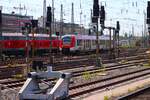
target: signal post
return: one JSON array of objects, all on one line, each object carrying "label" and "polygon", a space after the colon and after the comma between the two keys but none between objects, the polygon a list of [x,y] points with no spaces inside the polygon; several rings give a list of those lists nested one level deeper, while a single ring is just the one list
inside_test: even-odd
[{"label": "signal post", "polygon": [[49,55],[49,63],[51,67],[53,63],[52,50],[52,35],[51,31],[52,27],[51,29],[52,17],[52,11],[50,10],[52,10],[50,6],[48,7],[47,8],[47,20],[46,25],[49,29],[49,33],[48,31],[49,35],[50,42]]},{"label": "signal post", "polygon": [[2,42],[2,10],[0,8],[0,43],[1,41],[0,46],[0,57],[1,61],[3,59],[2,56],[3,58],[2,54],[2,50],[3,52],[2,47],[3,49]]},{"label": "signal post", "polygon": [[98,27],[98,19],[100,14],[98,13],[100,13],[99,10],[99,0],[94,0],[93,7],[93,18],[92,16],[93,30],[95,31],[96,35],[96,67],[102,67],[101,59],[99,53],[99,43],[98,39],[99,41]]},{"label": "signal post", "polygon": [[[146,2],[148,3],[147,6],[147,24],[149,36],[148,45],[150,42],[149,43],[150,39],[150,1]],[[150,46],[149,44],[148,46]]]}]

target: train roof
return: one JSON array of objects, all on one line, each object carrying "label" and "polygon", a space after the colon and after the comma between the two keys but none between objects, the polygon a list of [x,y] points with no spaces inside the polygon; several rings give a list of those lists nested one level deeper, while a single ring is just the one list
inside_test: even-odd
[{"label": "train roof", "polygon": [[26,36],[21,33],[2,33],[2,36]]},{"label": "train roof", "polygon": [[[2,36],[20,36],[21,37],[22,36],[26,36],[24,34],[20,33],[2,33]],[[49,37],[49,35],[47,34],[34,34],[34,37]],[[58,37],[54,34],[52,34],[52,37]],[[29,36],[32,36],[32,34],[29,34]]]},{"label": "train roof", "polygon": [[[74,36],[78,39],[91,40],[96,40],[96,36],[94,35],[79,35],[81,34],[75,35],[68,34],[66,35],[65,35],[61,38],[68,36]],[[103,35],[98,37],[100,38],[98,39],[103,40],[109,40],[111,38],[107,35]],[[113,40],[113,37],[112,38]]]},{"label": "train roof", "polygon": [[[49,37],[49,34],[34,34],[35,37]],[[52,34],[52,37],[58,37],[54,34]],[[29,34],[29,36],[32,36],[32,34]]]}]

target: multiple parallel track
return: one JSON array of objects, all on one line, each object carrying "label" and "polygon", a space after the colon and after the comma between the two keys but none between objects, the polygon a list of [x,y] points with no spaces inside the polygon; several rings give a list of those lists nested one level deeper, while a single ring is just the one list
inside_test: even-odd
[{"label": "multiple parallel track", "polygon": [[[58,55],[53,55],[54,59],[54,64],[65,62],[71,62],[73,60],[88,58],[89,58],[89,55],[85,54],[84,55],[80,56],[82,55],[78,56],[72,56]],[[120,56],[118,57],[126,57],[136,55],[140,53],[144,53],[147,49],[148,48],[144,48],[140,49],[135,49],[123,50],[120,52]],[[26,63],[26,59],[25,58],[21,58],[17,59],[18,58],[14,58],[12,59],[1,62],[3,61],[0,61],[0,67],[3,66],[5,66],[9,64],[24,64]],[[45,61],[46,64],[49,60],[49,56],[41,56],[43,57],[39,57],[29,58],[28,61],[36,60],[40,60]],[[110,55],[107,53],[102,54],[100,55],[104,60],[108,59]]]},{"label": "multiple parallel track", "polygon": [[114,86],[124,83],[128,81],[134,80],[138,78],[145,77],[143,76],[148,76],[150,73],[150,68],[146,68],[142,70],[138,70],[131,72],[127,73],[118,75],[117,76],[104,79],[92,81],[93,82],[87,82],[83,84],[78,85],[70,87],[69,90],[70,90],[69,93],[69,98],[73,98],[78,97],[82,95],[84,95],[88,93],[102,89],[103,89]]},{"label": "multiple parallel track", "polygon": [[[92,80],[88,80],[85,82],[77,84],[76,83],[71,81],[69,88],[69,96],[68,98],[70,99],[78,97],[81,97],[86,94],[92,92],[110,87],[116,86],[120,84],[122,84],[128,81],[131,81],[137,79],[141,77],[148,76],[150,73],[150,68],[142,67],[144,68],[135,68],[136,64],[138,66],[139,64],[144,63],[148,61],[147,56],[145,53],[141,53],[141,51],[140,50],[140,54],[137,56],[126,57],[127,62],[125,63],[116,63],[118,62],[125,59],[124,57],[110,60],[103,60],[103,63],[106,63],[115,62],[115,64],[112,64],[105,67],[106,74],[108,72],[113,72],[113,70],[116,74],[118,70],[123,71],[123,73],[119,74],[106,77],[100,79],[100,78]],[[62,70],[66,71],[69,69],[72,69],[72,71],[69,70],[72,74],[72,80],[80,79],[84,74],[86,72],[90,73],[88,74],[99,73],[99,68],[91,67],[87,67],[95,65],[95,59],[87,56],[81,57],[80,56],[69,60],[68,62],[68,58],[66,61],[59,61],[53,65],[55,65],[55,66],[53,70]],[[2,90],[9,89],[19,90],[23,85],[26,79],[13,79],[15,80],[10,79],[0,80],[0,85],[4,86],[3,87]],[[16,71],[9,74],[13,74],[18,72],[18,73],[22,71],[22,67],[20,66],[16,67],[4,67],[0,68],[1,73],[0,77],[2,74],[6,74],[7,73],[9,77],[9,75],[7,71],[13,70]],[[43,81],[49,82],[52,82],[52,87],[55,82],[56,79],[48,79]],[[134,70],[124,72],[124,70],[128,70],[126,69],[131,68],[133,67]],[[76,70],[76,68],[81,68],[80,70]],[[3,78],[8,78],[4,75],[5,77]],[[43,58],[46,60],[48,59]],[[65,70],[63,69],[67,69],[67,70]]]},{"label": "multiple parallel track", "polygon": [[[67,62],[62,62],[56,63],[52,66],[54,66],[53,68],[54,72],[56,70],[64,70],[78,68],[84,67],[86,68],[88,66],[92,66],[96,64],[96,62],[95,58],[91,58],[84,57],[81,59],[82,58],[78,59],[77,59]],[[26,68],[26,64],[20,64],[22,65],[18,65],[13,67],[1,67],[0,70],[1,74],[0,72],[0,79],[13,77],[15,75],[22,74],[25,68]],[[132,60],[147,59],[147,55],[146,57],[145,54],[141,53],[143,54],[140,54],[137,56],[126,57],[126,60],[130,61]],[[123,58],[119,58],[111,60],[104,60],[102,61],[103,63],[104,64],[117,62],[125,59],[124,56]]]},{"label": "multiple parallel track", "polygon": [[[127,62],[129,63],[119,64],[111,65],[106,67],[105,70],[106,71],[112,71],[118,69],[123,69],[135,66],[135,64],[138,65],[139,63],[143,63],[148,61],[146,60],[134,60],[136,61]],[[24,84],[25,80],[26,79],[14,80],[10,80],[12,79],[8,80],[10,79],[4,81],[0,81],[0,85],[1,84],[8,88],[16,88],[20,87]],[[94,73],[98,73],[99,72],[99,68],[96,68],[92,67],[90,68],[85,70],[81,70],[70,72],[72,73],[72,77],[74,78],[78,77],[83,76],[84,72],[88,71],[90,74]],[[56,79],[47,79],[49,80],[44,80],[47,81],[53,81]]]}]

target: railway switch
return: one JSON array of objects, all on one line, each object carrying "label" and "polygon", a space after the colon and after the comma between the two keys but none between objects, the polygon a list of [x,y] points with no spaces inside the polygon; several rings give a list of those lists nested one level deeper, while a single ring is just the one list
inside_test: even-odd
[{"label": "railway switch", "polygon": [[[48,69],[47,71],[43,72],[32,72],[30,73],[28,78],[19,92],[19,99],[22,100],[27,100],[25,99],[32,100],[51,100],[60,99],[58,100],[66,98],[68,96],[69,84],[71,76],[71,74],[69,73],[65,73],[58,71],[52,71],[52,69],[48,67],[47,69]],[[47,79],[50,78],[59,78],[55,85],[54,86],[54,87],[52,87],[53,85],[52,84],[48,84],[48,82],[44,82],[43,79]],[[46,87],[44,86],[45,85],[41,86],[42,84],[48,85]],[[41,83],[38,81],[41,80]]]}]

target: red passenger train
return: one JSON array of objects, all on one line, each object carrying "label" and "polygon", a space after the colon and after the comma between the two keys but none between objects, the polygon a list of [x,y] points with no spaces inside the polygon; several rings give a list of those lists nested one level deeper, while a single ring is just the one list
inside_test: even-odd
[{"label": "red passenger train", "polygon": [[[26,36],[21,33],[3,33],[2,36],[2,41],[0,41],[1,45],[2,43],[2,48],[3,54],[8,55],[25,55],[25,50],[26,52],[27,48],[26,44],[28,44],[28,49],[30,53],[33,48],[36,54],[40,54],[49,52],[50,45],[50,41],[49,36],[48,34],[34,34],[34,38],[31,33],[30,35],[29,33],[28,38],[26,41]],[[52,50],[53,52],[57,52],[59,49],[60,41],[61,41],[56,35],[52,35]]]}]

